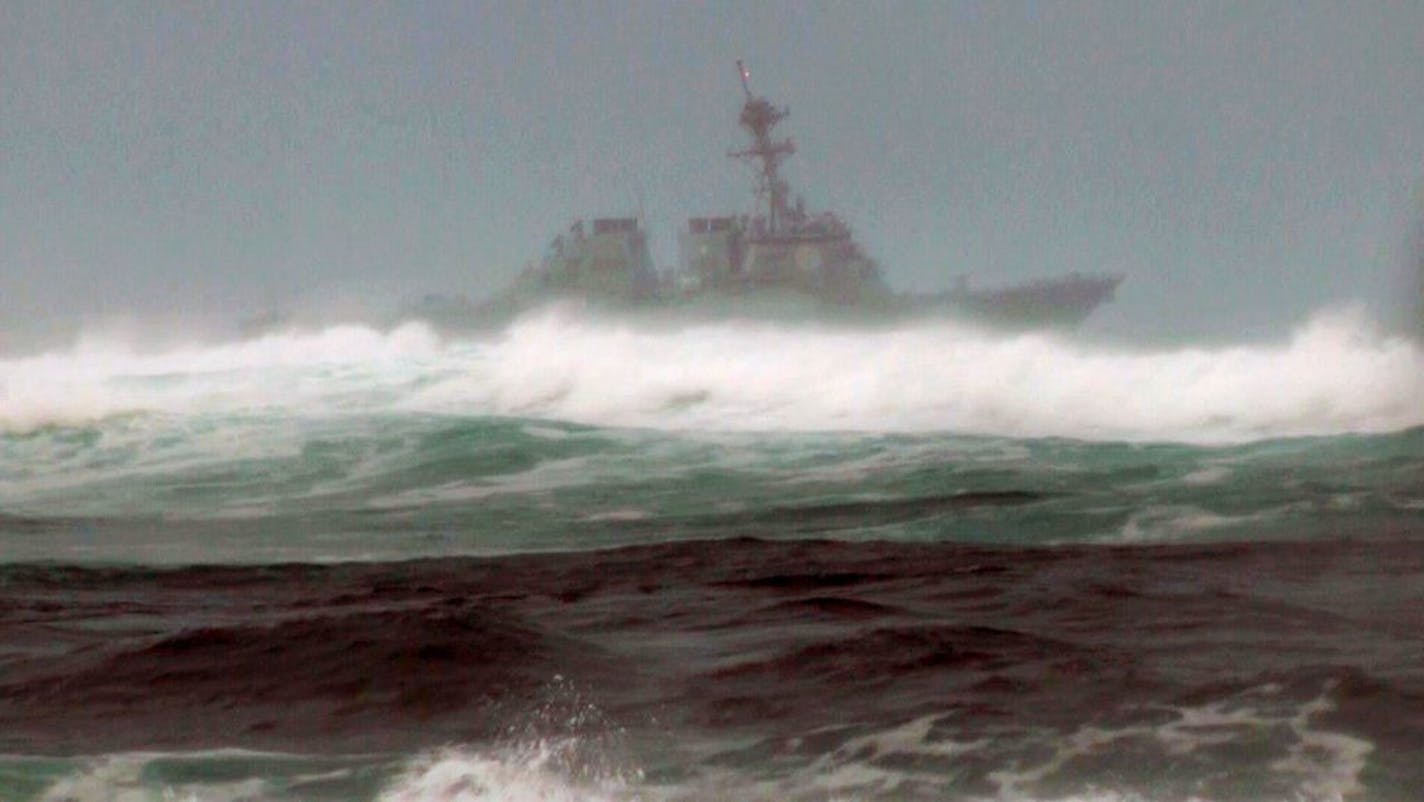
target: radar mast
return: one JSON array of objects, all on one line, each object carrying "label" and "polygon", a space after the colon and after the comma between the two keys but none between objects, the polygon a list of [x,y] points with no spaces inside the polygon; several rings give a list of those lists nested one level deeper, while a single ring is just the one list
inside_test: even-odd
[{"label": "radar mast", "polygon": [[789,186],[779,175],[779,164],[796,151],[792,139],[772,140],[772,129],[790,114],[787,107],[777,108],[769,101],[752,93],[749,84],[749,72],[742,61],[738,59],[737,64],[746,99],[738,121],[751,134],[752,145],[744,150],[729,152],[730,157],[757,162],[758,173],[757,197],[767,199],[766,234],[777,235],[785,228],[791,216],[791,210],[788,202]]}]

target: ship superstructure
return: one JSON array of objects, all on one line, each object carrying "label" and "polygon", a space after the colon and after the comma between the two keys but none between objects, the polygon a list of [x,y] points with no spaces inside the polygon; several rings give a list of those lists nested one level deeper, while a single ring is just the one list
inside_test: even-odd
[{"label": "ship superstructure", "polygon": [[891,296],[876,264],[864,255],[849,227],[833,213],[809,214],[801,200],[792,205],[790,187],[779,171],[783,161],[796,152],[791,138],[776,139],[773,129],[789,115],[788,110],[752,93],[746,68],[740,60],[737,64],[745,99],[738,121],[751,137],[749,146],[728,155],[751,163],[757,172],[757,213],[750,217],[692,217],[681,237],[682,270],[689,272],[698,286],[712,292],[743,293],[776,289],[804,295],[821,302],[842,305],[886,302]]},{"label": "ship superstructure", "polygon": [[596,218],[587,227],[583,221],[576,221],[566,233],[554,238],[541,268],[531,277],[537,288],[551,292],[625,299],[629,301],[650,300],[659,293],[659,279],[648,250],[647,239],[636,218]]},{"label": "ship superstructure", "polygon": [[954,315],[1017,328],[1075,325],[1112,296],[1122,277],[1071,275],[992,289],[970,289],[962,282],[952,290],[926,295],[894,294],[887,285],[878,266],[856,242],[848,225],[833,212],[808,213],[803,199],[795,199],[780,167],[797,150],[793,140],[776,136],[776,127],[789,116],[789,110],[753,93],[746,67],[736,62],[745,99],[738,120],[750,139],[745,147],[728,152],[728,157],[751,164],[756,174],[754,213],[691,217],[679,235],[679,268],[659,273],[650,257],[646,236],[636,217],[604,218],[577,222],[553,240],[543,260],[527,268],[511,290],[482,308],[501,318],[551,298],[569,297],[620,308],[686,309],[700,305],[717,313],[784,310],[788,303],[854,313],[863,312],[881,320],[887,315]]}]

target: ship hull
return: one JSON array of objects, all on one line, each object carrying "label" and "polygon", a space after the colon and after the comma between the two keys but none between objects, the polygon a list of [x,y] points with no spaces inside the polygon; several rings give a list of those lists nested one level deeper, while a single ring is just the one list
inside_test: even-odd
[{"label": "ship hull", "polygon": [[810,294],[778,289],[654,293],[635,298],[603,297],[574,292],[511,292],[480,304],[458,299],[428,301],[401,314],[402,319],[421,319],[444,333],[454,334],[501,328],[530,312],[556,306],[573,307],[585,313],[613,316],[663,325],[700,325],[728,321],[752,321],[769,323],[874,326],[941,320],[1006,331],[1066,330],[1078,326],[1101,305],[1111,300],[1121,277],[1074,275],[1001,288],[920,294],[893,294],[853,303],[832,303]]},{"label": "ship hull", "polygon": [[909,308],[927,314],[947,314],[1000,328],[1043,329],[1059,329],[1077,327],[1100,306],[1112,299],[1123,277],[1112,275],[1090,276],[1071,274],[1064,277],[1036,281],[1021,285],[985,290],[958,290],[927,295],[909,296],[904,300]]}]

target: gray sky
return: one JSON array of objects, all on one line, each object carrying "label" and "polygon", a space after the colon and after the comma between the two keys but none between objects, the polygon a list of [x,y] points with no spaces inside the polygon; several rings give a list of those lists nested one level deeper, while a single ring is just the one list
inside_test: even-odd
[{"label": "gray sky", "polygon": [[1352,299],[1385,306],[1399,285],[1424,167],[1424,2],[1027,3],[260,3],[72,3],[0,0],[0,349],[31,331],[62,331],[85,318],[237,316],[272,309],[382,302],[435,290],[482,295],[500,286],[574,218],[644,211],[660,264],[674,260],[676,226],[688,215],[750,210],[750,174],[724,154],[741,143],[735,58],[747,59],[755,90],[793,110],[783,128],[800,145],[788,174],[812,208],[840,211],[899,288],[944,288],[960,273],[984,285],[1073,270],[1123,272],[1129,279],[1093,327],[1126,336],[1235,337],[1280,334],[1317,307]]}]

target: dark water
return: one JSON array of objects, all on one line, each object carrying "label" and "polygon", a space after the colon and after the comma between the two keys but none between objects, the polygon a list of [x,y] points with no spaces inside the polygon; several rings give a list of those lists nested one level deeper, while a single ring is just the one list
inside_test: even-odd
[{"label": "dark water", "polygon": [[557,318],[525,322],[492,341],[443,343],[420,331],[333,330],[155,355],[99,348],[0,363],[0,800],[151,802],[293,800],[918,800],[1382,802],[1424,799],[1424,436],[1419,354],[1411,345],[1325,324],[1275,346],[1134,354],[1045,337],[996,338],[941,328],[867,333],[726,326],[657,333]]},{"label": "dark water", "polygon": [[[0,750],[54,756],[231,749],[355,762],[311,788],[268,778],[258,798],[323,798],[372,781],[408,755],[456,744],[462,771],[488,784],[477,756],[488,755],[512,772],[553,773],[576,795],[582,782],[618,798],[1070,798],[1103,790],[1155,799],[1417,799],[1424,772],[1424,542],[1404,540],[1134,547],[1014,548],[816,541],[778,543],[738,538],[571,554],[364,564],[154,569],[10,567],[1,574],[4,684],[0,686]],[[476,793],[468,798],[527,798],[524,787]],[[552,749],[547,765],[517,751]]]}]

